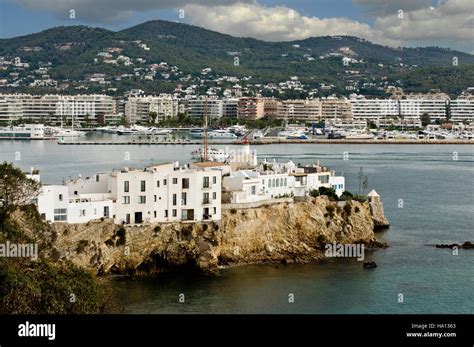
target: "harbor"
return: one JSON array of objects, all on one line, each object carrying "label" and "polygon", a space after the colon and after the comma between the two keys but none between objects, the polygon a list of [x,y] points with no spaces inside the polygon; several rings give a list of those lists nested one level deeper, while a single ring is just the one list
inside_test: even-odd
[{"label": "harbor", "polygon": [[[421,145],[432,144],[441,145],[445,144],[468,145],[474,145],[474,140],[441,140],[419,139],[408,140],[404,139],[366,140],[336,139],[334,140],[321,138],[304,140],[292,139],[266,138],[266,139],[250,141],[248,142],[253,145],[289,144],[364,144],[368,145],[373,144],[384,144],[391,145],[395,144],[404,145]],[[184,140],[140,140],[116,141],[58,141],[58,145],[97,146],[95,145],[106,146],[112,146],[117,145],[121,146],[128,145],[200,145],[203,141],[186,139]],[[240,145],[242,141],[225,141],[209,141],[209,145]]]}]

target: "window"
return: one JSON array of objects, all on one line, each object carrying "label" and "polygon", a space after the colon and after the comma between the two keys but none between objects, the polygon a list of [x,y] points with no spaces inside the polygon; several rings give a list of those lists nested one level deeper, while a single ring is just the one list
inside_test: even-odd
[{"label": "window", "polygon": [[67,209],[54,209],[54,214],[65,214],[67,213]]},{"label": "window", "polygon": [[181,205],[185,206],[187,203],[187,193],[182,193],[181,196]]},{"label": "window", "polygon": [[178,210],[174,209],[172,211],[172,217],[177,217],[177,211]]},{"label": "window", "polygon": [[139,196],[138,199],[139,197],[138,202],[140,204],[145,204],[146,202],[146,196]]},{"label": "window", "polygon": [[59,194],[59,201],[63,201],[63,194]]},{"label": "window", "polygon": [[168,210],[165,210],[164,212],[165,218],[168,218]]},{"label": "window", "polygon": [[287,186],[287,179],[285,176],[284,181],[284,186]]},{"label": "window", "polygon": [[210,187],[209,178],[210,177],[203,177],[203,188],[208,188]]},{"label": "window", "polygon": [[213,214],[217,214],[217,208],[215,207],[213,207]]},{"label": "window", "polygon": [[175,194],[173,194],[172,201],[173,206],[176,206],[177,204],[177,195]]},{"label": "window", "polygon": [[217,184],[217,177],[215,176],[213,176],[213,184]]},{"label": "window", "polygon": [[320,176],[318,177],[321,184],[322,183],[324,184],[329,182],[329,175],[323,175],[325,176]]},{"label": "window", "polygon": [[283,178],[280,178],[280,186],[283,186],[283,180],[284,182]]},{"label": "window", "polygon": [[129,181],[124,181],[124,192],[129,192]]},{"label": "window", "polygon": [[126,204],[130,204],[130,196],[123,196],[123,202],[121,203]]},{"label": "window", "polygon": [[67,215],[54,215],[54,221],[66,221],[67,219]]},{"label": "window", "polygon": [[213,200],[216,200],[217,198],[217,193],[215,192],[213,192],[212,195]]},{"label": "window", "polygon": [[79,212],[79,216],[82,217],[86,215],[86,210],[80,210]]},{"label": "window", "polygon": [[272,188],[272,181],[270,178],[268,181],[268,187],[271,188]]},{"label": "window", "polygon": [[157,211],[154,211],[154,218],[158,217],[157,216]]},{"label": "window", "polygon": [[189,187],[189,178],[183,178],[182,181],[182,188],[184,189],[188,189]]},{"label": "window", "polygon": [[163,179],[163,185],[167,185],[167,179]]},{"label": "window", "polygon": [[141,192],[145,192],[146,190],[146,181],[142,180],[141,183]]},{"label": "window", "polygon": [[157,186],[159,189],[160,185],[160,181],[157,181]]},{"label": "window", "polygon": [[174,183],[172,184],[177,184],[178,183],[178,179],[177,178],[173,178],[172,182]]},{"label": "window", "polygon": [[154,202],[157,202],[157,197],[158,196],[154,195]]},{"label": "window", "polygon": [[203,204],[209,204],[209,193],[204,193],[203,196]]},{"label": "window", "polygon": [[256,186],[254,185],[252,186],[251,187],[251,195],[256,195]]},{"label": "window", "polygon": [[279,187],[279,180],[277,177],[276,182],[276,187]]},{"label": "window", "polygon": [[96,182],[99,182],[99,175],[96,175]]}]

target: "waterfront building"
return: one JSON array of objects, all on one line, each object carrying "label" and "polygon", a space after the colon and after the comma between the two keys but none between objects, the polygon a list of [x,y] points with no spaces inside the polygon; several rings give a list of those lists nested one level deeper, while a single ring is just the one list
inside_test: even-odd
[{"label": "waterfront building", "polygon": [[92,177],[69,180],[62,185],[44,185],[37,201],[39,212],[44,219],[53,222],[81,223],[100,218],[112,218],[116,224],[137,224],[147,222],[163,222],[221,220],[221,179],[225,165],[218,163],[197,163],[192,166],[181,166],[177,163],[167,163],[147,166],[143,169],[126,168],[108,173],[100,173]]},{"label": "waterfront building", "polygon": [[67,95],[58,95],[54,94],[41,95],[19,94],[0,94],[0,120],[7,121],[26,120],[44,123],[45,122],[61,122],[62,120],[79,122],[90,121],[95,121],[98,114],[112,114],[116,113],[116,105],[115,101],[112,97],[101,94]]},{"label": "waterfront building", "polygon": [[369,99],[359,95],[351,95],[350,101],[352,108],[352,115],[353,119],[374,121],[378,121],[383,118],[391,118],[399,116],[399,105],[398,100],[390,99]]},{"label": "waterfront building", "polygon": [[328,97],[321,99],[321,119],[326,121],[339,122],[348,122],[352,121],[352,106],[349,100],[345,98]]},{"label": "waterfront building", "polygon": [[222,112],[222,116],[225,117],[233,118],[237,118],[238,110],[238,99],[236,98],[225,98],[227,99],[223,99]]},{"label": "waterfront building", "polygon": [[321,102],[316,99],[310,100],[307,99],[303,100],[286,100],[279,102],[277,109],[277,119],[285,119],[289,121],[297,121],[314,122],[318,122],[321,118]]},{"label": "waterfront building", "polygon": [[345,178],[342,176],[337,176],[335,172],[317,164],[310,166],[297,166],[291,161],[286,163],[270,162],[264,161],[254,169],[250,170],[244,170],[232,171],[229,176],[223,177],[223,189],[229,203],[238,204],[246,204],[270,200],[282,197],[304,197],[309,195],[312,190],[316,190],[322,187],[333,188],[339,197],[345,189]]},{"label": "waterfront building", "polygon": [[277,118],[278,114],[278,107],[280,103],[281,102],[277,99],[273,98],[264,98],[264,117],[271,118]]},{"label": "waterfront building", "polygon": [[253,120],[259,119],[264,117],[264,108],[265,102],[263,98],[255,97],[244,97],[239,99],[238,106],[238,118],[241,118]]},{"label": "waterfront building", "polygon": [[456,123],[462,123],[460,122],[467,123],[474,122],[474,94],[463,94],[456,99],[451,100],[450,104],[451,120]]},{"label": "waterfront building", "polygon": [[155,121],[159,122],[168,118],[176,118],[179,111],[179,106],[178,99],[166,94],[162,94],[158,96],[145,96],[141,95],[129,97],[125,104],[124,110],[126,119],[130,124],[134,124],[138,122],[142,123],[146,123],[150,122],[150,113],[153,112],[157,115]]},{"label": "waterfront building", "polygon": [[206,113],[209,118],[222,118],[224,109],[223,106],[224,105],[223,100],[214,97],[199,97],[197,98],[192,98],[186,99],[185,104],[185,111],[188,116],[194,118],[198,118],[202,119]]},{"label": "waterfront building", "polygon": [[400,111],[400,116],[407,118],[411,117],[414,118],[418,118],[424,114],[428,114],[431,120],[445,120],[448,113],[449,104],[450,100],[448,95],[443,93],[429,93],[427,94],[411,94],[399,99],[398,99]]}]

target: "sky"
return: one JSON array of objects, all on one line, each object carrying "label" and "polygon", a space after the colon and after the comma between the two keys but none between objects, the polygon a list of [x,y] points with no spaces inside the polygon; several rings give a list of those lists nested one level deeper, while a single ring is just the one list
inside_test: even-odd
[{"label": "sky", "polygon": [[212,30],[240,37],[252,37],[269,41],[285,41],[325,35],[348,35],[360,37],[373,42],[394,47],[403,46],[413,47],[436,46],[454,49],[474,54],[474,0],[236,0],[56,0],[0,0],[0,38],[14,37],[38,32],[55,26],[72,25],[86,25],[114,30],[120,30],[149,20],[160,19],[175,21],[196,25]]}]

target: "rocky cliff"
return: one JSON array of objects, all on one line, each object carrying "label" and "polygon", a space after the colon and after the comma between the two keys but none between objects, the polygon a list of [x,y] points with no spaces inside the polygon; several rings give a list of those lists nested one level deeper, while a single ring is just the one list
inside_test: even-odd
[{"label": "rocky cliff", "polygon": [[380,247],[374,236],[374,224],[369,204],[355,201],[340,203],[329,201],[325,195],[299,202],[284,203],[248,209],[232,209],[224,210],[220,223],[165,223],[136,226],[116,226],[111,220],[97,221],[77,225],[59,224],[50,225],[44,233],[50,240],[50,246],[45,251],[50,257],[71,261],[98,274],[117,273],[139,274],[162,271],[185,266],[196,267],[207,272],[217,272],[220,266],[267,262],[306,262],[321,258],[323,254],[323,248],[326,243],[363,243],[370,247]]}]

